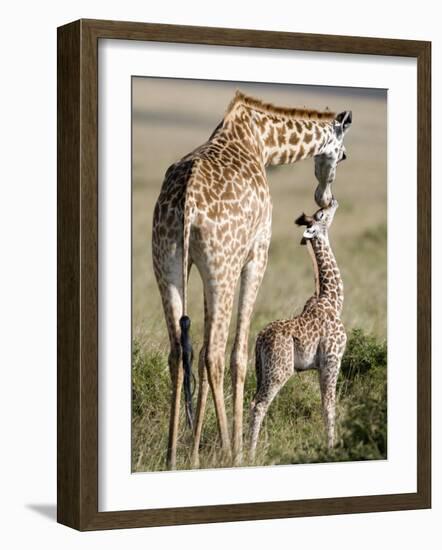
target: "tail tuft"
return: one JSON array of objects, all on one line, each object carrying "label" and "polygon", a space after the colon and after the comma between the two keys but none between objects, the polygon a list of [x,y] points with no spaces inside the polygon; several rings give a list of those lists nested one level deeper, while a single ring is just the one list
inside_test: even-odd
[{"label": "tail tuft", "polygon": [[191,324],[190,318],[185,315],[180,318],[182,356],[184,373],[183,387],[184,385],[185,404],[187,421],[190,428],[193,429],[194,418],[193,414],[192,395],[191,383],[192,373],[192,368],[193,352],[191,344],[189,332]]},{"label": "tail tuft", "polygon": [[182,331],[187,331],[190,329],[191,323],[190,318],[186,315],[185,315],[181,317],[180,322],[180,327]]}]

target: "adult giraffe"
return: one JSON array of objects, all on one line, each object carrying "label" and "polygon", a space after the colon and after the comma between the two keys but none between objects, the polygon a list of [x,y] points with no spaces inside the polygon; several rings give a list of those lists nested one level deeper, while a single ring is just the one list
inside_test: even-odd
[{"label": "adult giraffe", "polygon": [[[271,233],[271,201],[266,175],[266,166],[291,163],[314,156],[317,185],[315,200],[319,206],[327,206],[332,197],[331,185],[334,180],[337,163],[345,158],[344,135],[351,123],[351,111],[346,111],[338,115],[328,112],[277,107],[237,92],[227,109],[224,117],[207,142],[168,168],[154,211],[152,245],[153,265],[162,300],[170,341],[169,367],[172,383],[171,409],[167,460],[168,468],[176,468],[176,451],[181,391],[184,382],[187,418],[194,430],[193,465],[198,466],[199,445],[209,385],[212,391],[223,452],[226,457],[232,456],[223,393],[225,352],[236,284],[241,278],[236,333],[230,361],[233,390],[233,452],[236,465],[241,461],[243,422],[243,391],[247,365],[249,327],[254,304],[266,266]],[[187,280],[192,263],[196,265],[204,284],[204,342],[199,357],[199,384],[196,417],[194,422],[191,400],[190,383],[192,354],[189,337],[190,320],[187,316]]]}]

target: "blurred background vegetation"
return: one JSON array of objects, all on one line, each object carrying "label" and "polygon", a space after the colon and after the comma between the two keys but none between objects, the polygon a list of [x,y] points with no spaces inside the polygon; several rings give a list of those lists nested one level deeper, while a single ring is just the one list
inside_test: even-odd
[{"label": "blurred background vegetation", "polygon": [[[153,208],[167,167],[205,141],[220,120],[236,89],[282,106],[304,106],[321,110],[327,108],[337,112],[348,109],[353,110],[353,125],[346,137],[347,160],[339,165],[334,190],[340,206],[330,232],[331,242],[343,276],[345,291],[343,319],[349,338],[338,387],[338,444],[332,452],[326,449],[321,414],[317,373],[311,372],[295,375],[272,404],[262,430],[257,455],[257,464],[273,464],[386,458],[387,354],[387,103],[385,90],[200,81],[135,77],[133,81],[133,369],[132,467],[135,472],[164,469],[168,425],[170,388],[167,364],[168,342],[160,298],[153,274],[151,258],[151,229]],[[256,333],[271,320],[288,317],[300,312],[306,300],[314,291],[313,272],[308,254],[299,244],[301,231],[293,226],[293,219],[303,211],[310,214],[316,209],[313,199],[315,184],[313,161],[309,159],[292,165],[273,168],[267,172],[273,200],[273,233],[268,266],[256,304],[251,326],[249,367],[246,387],[245,424],[248,420],[248,407],[255,389],[253,346]],[[195,268],[189,282],[189,312],[192,319],[192,342],[197,353],[202,342],[202,284]],[[202,440],[201,467],[218,466],[218,443],[214,410],[210,399]],[[186,429],[183,414],[179,450],[179,467],[188,468],[191,434]],[[227,406],[231,406],[230,376],[227,368],[225,393]],[[236,324],[232,317],[231,336]]]}]

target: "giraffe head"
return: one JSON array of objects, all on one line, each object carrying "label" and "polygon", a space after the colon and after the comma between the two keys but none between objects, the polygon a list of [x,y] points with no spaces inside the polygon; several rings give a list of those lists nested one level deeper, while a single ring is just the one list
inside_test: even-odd
[{"label": "giraffe head", "polygon": [[322,207],[327,206],[332,199],[332,195],[331,186],[334,181],[336,173],[336,167],[338,163],[347,158],[346,150],[343,142],[344,137],[352,122],[352,111],[344,111],[336,116],[332,124],[332,131],[325,145],[321,150],[321,152],[314,157],[315,163],[315,175],[318,181],[318,185],[315,192],[315,200],[318,205]]},{"label": "giraffe head", "polygon": [[308,240],[320,238],[328,238],[328,231],[333,221],[335,213],[339,205],[337,200],[333,196],[328,207],[318,209],[312,216],[309,216],[304,213],[295,220],[295,223],[300,226],[306,226],[301,242],[304,246]]}]

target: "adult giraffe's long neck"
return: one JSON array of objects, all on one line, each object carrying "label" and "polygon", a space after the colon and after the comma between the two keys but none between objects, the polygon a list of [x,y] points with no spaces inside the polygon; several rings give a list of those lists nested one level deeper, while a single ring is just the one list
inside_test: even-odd
[{"label": "adult giraffe's long neck", "polygon": [[272,117],[258,113],[253,116],[257,135],[260,142],[265,166],[290,164],[319,154],[327,142],[332,130],[331,123],[318,120],[313,120],[284,117]]},{"label": "adult giraffe's long neck", "polygon": [[227,120],[236,134],[242,135],[247,134],[252,135],[264,166],[290,164],[319,154],[326,144],[332,134],[333,128],[334,113],[328,112],[322,112],[300,109],[286,109],[267,104],[238,93],[228,111]]},{"label": "adult giraffe's long neck", "polygon": [[339,316],[342,311],[344,299],[344,291],[343,284],[339,268],[328,239],[328,235],[322,236],[307,240],[312,258],[316,263],[315,274],[316,292],[319,299],[322,297],[327,298],[331,303]]}]

